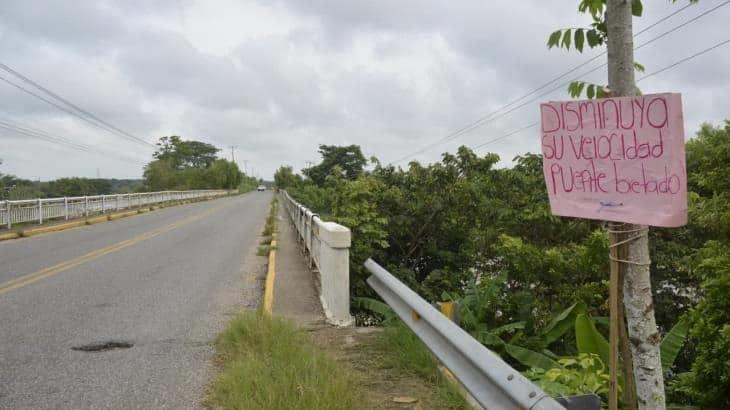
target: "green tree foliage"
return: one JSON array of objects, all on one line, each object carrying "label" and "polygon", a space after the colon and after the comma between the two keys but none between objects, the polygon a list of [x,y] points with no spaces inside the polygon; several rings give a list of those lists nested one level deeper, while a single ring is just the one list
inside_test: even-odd
[{"label": "green tree foliage", "polygon": [[215,157],[219,149],[209,144],[197,141],[185,141],[176,135],[170,137],[162,137],[158,143],[158,149],[154,155],[155,159],[145,166],[144,175],[146,189],[150,191],[173,190],[208,189],[238,189],[245,177],[240,171],[236,163]]},{"label": "green tree foliage", "polygon": [[243,193],[247,192],[252,191],[257,188],[258,182],[255,177],[245,176],[247,175],[242,175],[242,179],[240,185],[239,183],[238,189],[239,193]]},{"label": "green tree foliage", "polygon": [[609,389],[609,375],[608,368],[597,354],[582,353],[574,357],[568,357],[558,360],[559,366],[547,370],[537,367],[531,369],[526,373],[527,377],[534,381],[547,393],[555,397],[560,396],[567,396],[593,393],[604,397],[604,403]]},{"label": "green tree foliage", "polygon": [[327,176],[331,175],[336,166],[342,171],[344,178],[352,180],[363,174],[364,166],[368,163],[358,145],[343,146],[325,145],[319,145],[319,152],[322,157],[322,162],[315,166],[303,170],[302,172],[319,186],[323,185]]},{"label": "green tree foliage", "polygon": [[[99,185],[92,183],[90,179],[73,177],[75,178],[62,178],[49,182],[46,192],[47,196],[52,197],[79,196],[103,194],[107,194],[111,191],[109,183],[105,184],[99,183]],[[97,189],[98,185],[102,187],[101,192]]]},{"label": "green tree foliage", "polygon": [[281,189],[285,189],[296,186],[301,182],[301,177],[295,174],[291,166],[282,166],[274,173],[274,180],[276,187]]},{"label": "green tree foliage", "polygon": [[43,197],[43,194],[38,187],[38,183],[28,180],[18,178],[12,175],[0,175],[0,199],[5,200],[12,200],[29,199]]},{"label": "green tree foliage", "polygon": [[[13,200],[35,198],[41,197],[43,195],[37,187],[37,184],[32,181],[19,178],[13,175],[11,175],[0,173],[0,200]],[[2,159],[0,159],[0,165],[2,165]]]},{"label": "green tree foliage", "polygon": [[221,150],[212,145],[197,141],[187,141],[183,140],[178,136],[160,137],[157,151],[153,154],[154,158],[158,160],[169,161],[172,167],[176,169],[193,168],[209,168],[216,159],[216,154]]},{"label": "green tree foliage", "polygon": [[23,179],[10,175],[0,175],[0,199],[17,200],[24,199],[47,198],[93,195],[106,195],[135,192],[141,189],[143,185],[141,180],[126,180],[95,178],[81,178],[77,177],[63,178],[45,182],[32,181]]},{"label": "green tree foliage", "polygon": [[[353,229],[351,293],[353,297],[375,297],[364,280],[368,275],[361,266],[365,258],[372,257],[429,301],[459,300],[462,327],[518,366],[555,362],[559,356],[574,356],[580,353],[601,353],[607,330],[603,317],[608,316],[608,254],[606,233],[599,222],[572,218],[559,218],[550,214],[540,156],[528,154],[517,158],[512,168],[495,168],[499,158],[493,154],[479,156],[463,146],[454,154],[444,154],[441,161],[425,166],[413,161],[407,168],[384,167],[375,161],[375,168],[350,181],[339,167],[332,167],[320,185],[308,177],[288,187],[289,193],[327,219],[349,226]],[[698,402],[706,384],[714,379],[717,392],[728,391],[728,361],[717,352],[728,347],[728,255],[730,251],[730,166],[730,122],[723,128],[706,126],[686,145],[690,195],[689,225],[677,229],[651,229],[652,279],[658,324],[666,340],[662,343],[663,355],[675,363],[666,375],[670,381],[682,372],[687,372],[669,393],[673,401]],[[683,348],[688,326],[691,337],[687,348]],[[361,319],[368,314],[355,310]],[[715,404],[706,408],[724,408]]]},{"label": "green tree foliage", "polygon": [[690,212],[691,230],[679,240],[688,239],[698,248],[685,252],[682,262],[693,277],[701,282],[699,303],[690,311],[690,336],[696,352],[696,357],[689,372],[681,376],[675,385],[677,395],[689,399],[707,409],[730,408],[730,359],[727,353],[730,349],[730,169],[730,121],[726,121],[724,127],[703,126],[695,138],[687,142],[687,169],[692,198]]},{"label": "green tree foliage", "polygon": [[[587,27],[565,28],[554,31],[548,36],[547,47],[551,48],[555,47],[568,49],[572,47],[581,54],[586,46],[591,49],[603,46],[607,41],[608,34],[606,23],[606,0],[580,0],[578,4],[578,13],[587,14],[592,18],[592,23]],[[584,91],[588,99],[597,98],[606,98],[609,94],[609,89],[605,86],[578,80],[569,82],[568,93],[575,98],[580,97]],[[643,0],[632,0],[632,14],[636,17],[641,17],[643,13]],[[645,67],[641,64],[635,62],[634,67],[637,72],[645,72]],[[695,3],[699,0],[690,0],[690,3]],[[669,0],[675,3],[676,0]]]}]

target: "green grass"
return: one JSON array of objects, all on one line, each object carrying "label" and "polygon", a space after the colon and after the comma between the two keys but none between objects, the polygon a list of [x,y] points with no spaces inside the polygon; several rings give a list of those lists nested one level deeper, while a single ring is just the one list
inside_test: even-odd
[{"label": "green grass", "polygon": [[266,237],[271,235],[276,232],[277,220],[278,204],[278,200],[276,196],[274,196],[270,207],[268,216],[266,220],[266,224],[263,233],[262,231],[262,236]]},{"label": "green grass", "polygon": [[216,341],[216,361],[222,370],[211,384],[206,402],[210,408],[233,409],[302,409],[369,409],[365,402],[360,381],[345,368],[316,348],[307,334],[291,323],[279,318],[271,317],[251,311],[240,314],[234,318]]},{"label": "green grass", "polygon": [[441,409],[471,409],[457,389],[441,372],[438,367],[438,362],[428,349],[413,332],[399,320],[393,324],[386,326],[376,341],[376,348],[382,353],[382,366],[394,372],[409,374],[418,378],[432,387],[434,407]]}]

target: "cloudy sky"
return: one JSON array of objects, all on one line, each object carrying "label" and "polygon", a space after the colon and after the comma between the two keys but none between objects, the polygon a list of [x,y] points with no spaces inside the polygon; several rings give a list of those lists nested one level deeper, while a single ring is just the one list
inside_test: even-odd
[{"label": "cloudy sky", "polygon": [[[426,147],[543,84],[603,50],[594,50],[583,54],[545,48],[547,36],[556,28],[587,25],[589,19],[576,13],[577,0],[472,1],[398,0],[367,1],[285,0],[252,1],[232,0],[18,1],[2,0],[0,8],[0,62],[42,85],[123,132],[111,132],[89,124],[10,85],[4,79],[43,95],[5,70],[0,75],[0,143],[1,172],[42,180],[66,176],[139,177],[154,148],[132,139],[129,135],[153,143],[161,136],[175,134],[216,144],[228,156],[233,145],[238,163],[267,179],[279,165],[287,164],[299,169],[318,159],[317,144],[360,144],[366,156],[375,155],[385,164]],[[639,83],[644,92],[682,92],[687,134],[692,136],[701,122],[719,123],[730,116],[730,45],[726,45]],[[636,58],[650,73],[729,38],[730,6],[721,8],[636,51]],[[537,100],[455,139],[420,153],[413,158],[429,162],[461,145],[476,146],[537,121]],[[515,155],[539,151],[537,129],[531,128],[477,149],[478,153],[497,152],[507,166]],[[726,1],[704,0],[636,37],[639,45]],[[645,15],[634,20],[635,33],[684,6],[687,1],[645,0]],[[605,82],[605,68],[579,78],[595,82]],[[567,98],[563,87],[539,100]],[[26,127],[32,136],[9,131],[6,125]],[[605,61],[605,56],[573,74],[578,75]],[[39,138],[67,141],[62,145]]]}]

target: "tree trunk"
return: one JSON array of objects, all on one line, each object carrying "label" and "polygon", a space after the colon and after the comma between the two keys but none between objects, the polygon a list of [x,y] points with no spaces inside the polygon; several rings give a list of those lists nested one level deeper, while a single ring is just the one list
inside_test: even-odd
[{"label": "tree trunk", "polygon": [[[638,237],[626,244],[626,260],[632,262],[625,264],[624,288],[623,286],[625,312],[632,355],[639,409],[665,409],[665,400],[663,376],[660,357],[660,343],[661,339],[656,326],[650,281],[648,239],[648,226],[626,224],[623,228],[627,237]],[[608,75],[610,94],[615,97],[636,95],[633,61],[633,44],[631,0],[607,0],[606,21],[608,36],[607,48],[608,56]]]}]

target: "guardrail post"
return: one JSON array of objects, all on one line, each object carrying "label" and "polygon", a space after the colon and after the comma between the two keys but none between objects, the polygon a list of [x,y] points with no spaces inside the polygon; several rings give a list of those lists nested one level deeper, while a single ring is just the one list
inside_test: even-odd
[{"label": "guardrail post", "polygon": [[43,223],[42,204],[42,201],[39,197],[38,202],[38,223],[41,224]]},{"label": "guardrail post", "polygon": [[12,222],[11,205],[9,200],[6,200],[7,221],[7,229],[11,229],[12,227]]},{"label": "guardrail post", "polygon": [[115,207],[116,211],[119,211],[120,209],[120,196],[122,195],[115,195],[115,198],[116,202]]},{"label": "guardrail post", "polygon": [[101,213],[104,214],[105,212],[105,195],[102,195],[101,198]]},{"label": "guardrail post", "polygon": [[87,216],[88,216],[88,196],[84,196],[84,215]]},{"label": "guardrail post", "polygon": [[315,225],[314,218],[319,216],[318,214],[312,213],[309,218],[309,247],[310,251],[309,256],[309,267],[312,268],[315,264],[313,252],[313,242],[315,234],[314,229],[315,231]]},{"label": "guardrail post", "polygon": [[67,220],[69,219],[69,209],[68,198],[66,197],[64,197],[64,219]]}]

